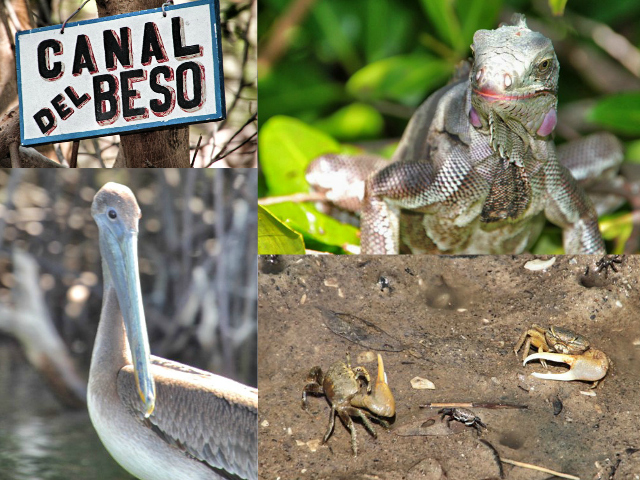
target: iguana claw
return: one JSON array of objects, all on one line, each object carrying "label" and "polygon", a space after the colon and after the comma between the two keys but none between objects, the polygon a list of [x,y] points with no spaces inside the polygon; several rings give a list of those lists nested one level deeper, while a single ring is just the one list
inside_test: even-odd
[{"label": "iguana claw", "polygon": [[605,353],[596,349],[590,349],[579,355],[575,355],[547,352],[543,352],[530,355],[524,359],[523,366],[530,361],[538,359],[568,364],[571,370],[559,374],[543,373],[531,373],[534,377],[542,379],[565,381],[579,380],[582,381],[594,382],[594,387],[607,374],[609,366],[609,359]]}]

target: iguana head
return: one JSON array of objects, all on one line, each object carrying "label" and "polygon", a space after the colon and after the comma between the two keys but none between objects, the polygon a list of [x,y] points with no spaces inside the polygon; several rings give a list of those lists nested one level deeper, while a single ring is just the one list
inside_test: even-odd
[{"label": "iguana head", "polygon": [[492,147],[504,157],[513,159],[517,152],[512,152],[517,146],[512,145],[514,131],[526,145],[532,138],[548,136],[556,126],[557,89],[559,66],[551,41],[543,35],[528,28],[523,15],[515,14],[510,25],[504,25],[495,30],[480,30],[475,33],[471,48],[474,54],[474,63],[470,73],[471,96],[470,121],[477,128],[490,128]]}]

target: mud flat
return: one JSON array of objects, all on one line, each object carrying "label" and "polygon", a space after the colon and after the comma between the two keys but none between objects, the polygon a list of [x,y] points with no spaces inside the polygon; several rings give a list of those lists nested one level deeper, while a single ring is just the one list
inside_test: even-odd
[{"label": "mud flat", "polygon": [[[497,458],[483,440],[492,445],[500,457],[537,465],[587,479],[601,478],[632,479],[640,470],[640,410],[638,403],[640,388],[640,257],[626,257],[611,270],[597,272],[595,256],[559,256],[552,265],[536,271],[524,267],[533,257],[524,256],[440,257],[435,256],[355,257],[304,256],[263,260],[259,280],[259,478],[406,479],[500,479]],[[358,456],[352,457],[349,432],[338,418],[327,444],[321,443],[329,421],[330,408],[325,398],[309,396],[309,412],[301,409],[301,393],[311,367],[327,368],[349,350],[354,365],[362,365],[375,375],[377,353],[381,353],[396,406],[396,417],[389,431],[376,424],[377,440],[356,420]],[[547,371],[536,360],[523,367],[521,353],[517,358],[512,350],[520,335],[534,323],[545,327],[556,325],[578,332],[610,357],[613,366],[596,390],[585,382],[564,382],[535,379],[530,373]],[[440,423],[437,409],[418,408],[427,402],[488,402],[527,405],[528,409],[472,409],[488,427],[479,437],[474,429],[454,421],[450,430]],[[503,464],[505,479],[554,479],[548,474]],[[436,389],[415,389],[410,382],[417,376],[432,381]],[[565,372],[568,367],[549,364],[550,372]]]}]

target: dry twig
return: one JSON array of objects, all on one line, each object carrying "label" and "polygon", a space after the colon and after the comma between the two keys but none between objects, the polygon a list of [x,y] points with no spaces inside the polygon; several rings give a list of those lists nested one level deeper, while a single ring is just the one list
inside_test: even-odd
[{"label": "dry twig", "polygon": [[507,403],[475,402],[446,402],[444,403],[428,403],[423,405],[419,405],[419,408],[475,408],[498,409],[527,409],[528,405]]},{"label": "dry twig", "polygon": [[197,143],[195,148],[191,164],[192,169],[194,167],[195,161],[197,157],[197,154],[199,150],[201,143],[202,139],[202,135],[200,135]]},{"label": "dry twig", "polygon": [[580,477],[575,476],[559,472],[549,469],[531,464],[512,460],[503,458],[501,458],[501,462],[520,467],[538,471],[551,474],[555,476],[572,480],[580,480]]}]

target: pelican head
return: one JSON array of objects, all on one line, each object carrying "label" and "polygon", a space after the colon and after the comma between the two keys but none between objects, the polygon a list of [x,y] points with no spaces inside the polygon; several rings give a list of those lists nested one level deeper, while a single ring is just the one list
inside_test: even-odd
[{"label": "pelican head", "polygon": [[137,254],[138,225],[141,213],[134,195],[128,187],[111,182],[104,185],[95,196],[92,204],[91,213],[99,228],[99,243],[102,256],[105,281],[105,289],[114,287],[124,322],[133,364],[138,392],[145,406],[145,416],[149,417],[155,408],[155,384],[150,373],[149,348],[144,312],[142,303]]}]

